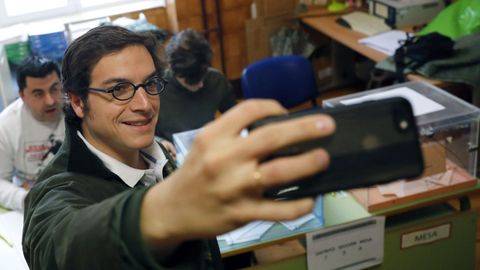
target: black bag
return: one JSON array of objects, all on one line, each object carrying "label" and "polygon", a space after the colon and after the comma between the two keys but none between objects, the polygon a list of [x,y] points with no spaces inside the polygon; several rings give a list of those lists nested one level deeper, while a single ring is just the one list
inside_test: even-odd
[{"label": "black bag", "polygon": [[403,45],[398,48],[395,52],[394,57],[396,68],[396,72],[399,82],[405,82],[405,77],[404,72],[405,68],[415,69],[429,61],[439,59],[447,58],[453,55],[453,50],[454,42],[451,38],[435,32],[422,36],[417,36],[411,37],[407,35],[407,39],[405,40]]}]

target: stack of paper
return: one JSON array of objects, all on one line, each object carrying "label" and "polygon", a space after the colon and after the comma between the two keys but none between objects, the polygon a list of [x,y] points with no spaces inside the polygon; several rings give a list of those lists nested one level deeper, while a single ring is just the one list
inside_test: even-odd
[{"label": "stack of paper", "polygon": [[201,128],[197,129],[176,133],[172,134],[173,142],[177,152],[176,158],[177,160],[177,165],[180,167],[183,163],[190,149],[197,134],[201,129]]},{"label": "stack of paper", "polygon": [[294,230],[300,227],[309,221],[315,218],[316,217],[312,214],[308,214],[304,216],[294,220],[288,221],[281,221],[281,225],[282,224],[290,230]]},{"label": "stack of paper", "polygon": [[225,240],[229,245],[241,243],[255,240],[259,240],[264,233],[274,225],[274,222],[264,221],[254,221],[244,226],[222,235],[217,237],[218,240]]},{"label": "stack of paper", "polygon": [[360,103],[368,101],[378,100],[395,97],[402,97],[408,100],[411,105],[413,110],[414,116],[418,116],[442,110],[446,109],[444,106],[432,100],[408,87],[400,87],[382,92],[379,92],[367,95],[361,97],[342,100],[340,102],[345,105],[351,105]]},{"label": "stack of paper", "polygon": [[[270,228],[276,224],[276,222],[264,221],[254,221],[244,226],[217,237],[218,240],[224,240],[229,245],[242,243],[250,241],[259,240]],[[291,231],[295,230],[303,225],[309,221],[315,218],[315,214],[308,214],[294,220],[284,221],[279,222]]]},{"label": "stack of paper", "polygon": [[403,41],[407,39],[407,33],[403,31],[397,30],[391,30],[393,31],[384,32],[376,35],[361,39],[358,42],[361,44],[368,46],[390,56],[394,55],[396,49],[400,47]]}]

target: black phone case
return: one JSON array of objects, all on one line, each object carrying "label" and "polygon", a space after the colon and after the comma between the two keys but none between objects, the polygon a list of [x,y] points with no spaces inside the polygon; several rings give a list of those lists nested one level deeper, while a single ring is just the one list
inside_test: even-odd
[{"label": "black phone case", "polygon": [[287,147],[276,152],[265,160],[282,156],[293,155],[315,148],[325,148],[330,154],[330,165],[325,171],[300,180],[292,184],[271,189],[265,192],[266,197],[289,199],[316,195],[334,191],[368,186],[385,183],[394,180],[418,176],[423,172],[423,159],[415,120],[410,103],[405,98],[390,98],[330,109],[317,108],[282,116],[263,119],[253,124],[250,128],[253,129],[263,125],[316,113],[325,113],[331,115],[336,121],[336,130],[333,135],[321,139],[308,141]]}]

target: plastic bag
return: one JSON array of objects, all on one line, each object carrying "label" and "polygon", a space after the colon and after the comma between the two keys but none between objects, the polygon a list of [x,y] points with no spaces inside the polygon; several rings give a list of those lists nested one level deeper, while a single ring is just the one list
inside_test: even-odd
[{"label": "plastic bag", "polygon": [[416,35],[424,35],[435,32],[438,32],[453,39],[468,35],[473,33],[480,32],[480,0],[457,0],[442,11],[421,31]]},{"label": "plastic bag", "polygon": [[315,48],[315,47],[310,40],[308,34],[295,28],[283,27],[274,35],[270,39],[272,51],[272,56],[293,55],[301,55],[307,58],[311,55]]}]

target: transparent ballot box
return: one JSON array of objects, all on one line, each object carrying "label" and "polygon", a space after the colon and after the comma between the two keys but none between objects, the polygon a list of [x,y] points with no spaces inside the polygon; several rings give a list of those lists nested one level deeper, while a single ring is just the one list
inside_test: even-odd
[{"label": "transparent ballot box", "polygon": [[475,187],[477,183],[477,162],[479,127],[480,112],[478,108],[450,94],[443,90],[422,81],[413,81],[331,99],[323,101],[323,106],[327,108],[332,107],[345,106],[356,103],[390,97],[399,96],[409,100],[413,109],[417,124],[424,162],[424,170],[422,175],[414,179],[399,179],[386,184],[350,190],[351,195],[370,212],[376,211],[444,193],[452,192]]}]

